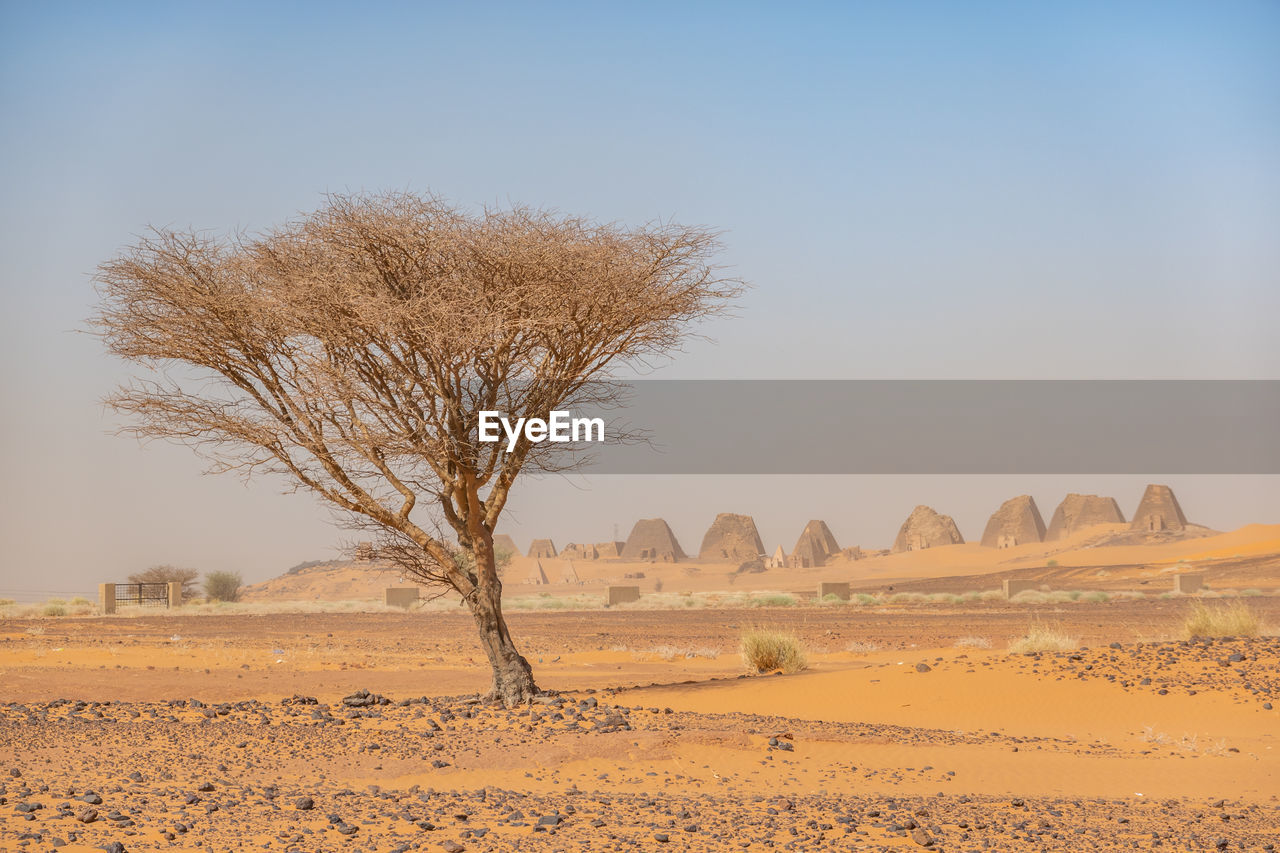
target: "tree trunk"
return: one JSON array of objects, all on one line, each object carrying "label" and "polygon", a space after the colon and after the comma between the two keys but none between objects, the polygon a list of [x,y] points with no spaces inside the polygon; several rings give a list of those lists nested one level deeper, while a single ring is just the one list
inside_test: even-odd
[{"label": "tree trunk", "polygon": [[539,692],[534,680],[529,662],[516,650],[501,610],[501,583],[497,576],[494,554],[490,540],[474,543],[478,584],[469,599],[470,608],[493,672],[493,681],[490,698],[501,700],[509,708],[524,703]]}]

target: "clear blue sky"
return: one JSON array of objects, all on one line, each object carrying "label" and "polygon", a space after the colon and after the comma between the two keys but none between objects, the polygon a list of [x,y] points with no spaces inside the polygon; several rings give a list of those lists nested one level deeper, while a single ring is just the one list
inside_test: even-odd
[{"label": "clear blue sky", "polygon": [[[341,538],[310,500],[197,475],[201,465],[184,450],[115,439],[97,401],[125,373],[76,330],[92,310],[91,270],[149,224],[257,229],[314,206],[326,189],[428,188],[465,204],[523,202],[630,224],[664,217],[726,229],[726,260],[755,285],[736,319],[708,330],[718,343],[693,345],[667,373],[709,377],[1280,378],[1280,5],[1273,2],[774,4],[1,4],[0,15],[0,341],[4,403],[0,439],[5,484],[0,589],[18,586],[34,565],[59,589],[160,561],[241,570],[254,579],[325,551]],[[794,488],[687,482],[673,525],[693,540],[718,509],[754,512],[768,541],[794,540],[790,516],[825,515],[847,541],[884,544],[928,484],[883,502],[865,480]],[[668,485],[638,480],[580,491],[551,482],[530,486],[519,506],[520,538],[599,539],[662,507]],[[1275,479],[1199,483],[1202,520],[1224,526],[1280,518]],[[1093,492],[1102,486],[1052,483],[940,484],[960,505],[941,507],[972,529],[1009,493],[1035,491],[1048,513],[1064,488]],[[799,508],[812,486],[847,496],[842,506]]]}]

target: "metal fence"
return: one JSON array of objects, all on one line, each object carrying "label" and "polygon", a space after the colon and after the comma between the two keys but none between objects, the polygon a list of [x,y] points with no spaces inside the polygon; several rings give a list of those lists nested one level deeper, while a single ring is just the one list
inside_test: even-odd
[{"label": "metal fence", "polygon": [[115,588],[115,605],[161,606],[169,607],[169,588],[167,583],[116,583]]}]

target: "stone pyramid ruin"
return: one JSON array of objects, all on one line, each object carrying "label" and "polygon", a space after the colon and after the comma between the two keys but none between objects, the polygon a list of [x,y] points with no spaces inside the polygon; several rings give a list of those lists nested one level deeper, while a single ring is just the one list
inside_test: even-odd
[{"label": "stone pyramid ruin", "polygon": [[1166,485],[1149,484],[1146,489],[1130,525],[1132,530],[1148,532],[1170,531],[1179,532],[1187,528],[1187,520],[1172,489]]},{"label": "stone pyramid ruin", "polygon": [[699,559],[708,562],[721,562],[736,563],[760,559],[765,551],[752,516],[729,513],[720,513],[704,535],[699,553]]},{"label": "stone pyramid ruin", "polygon": [[1125,519],[1115,499],[1111,497],[1071,493],[1067,495],[1055,510],[1046,532],[1045,541],[1054,541],[1067,538],[1075,532],[1088,527],[1101,524],[1124,523]]},{"label": "stone pyramid ruin", "polygon": [[547,585],[549,581],[540,560],[535,560],[530,570],[526,580],[526,584],[533,585]]},{"label": "stone pyramid ruin", "polygon": [[557,552],[552,539],[534,539],[530,546],[527,557],[538,559],[551,559],[557,557]]},{"label": "stone pyramid ruin", "polygon": [[521,557],[523,556],[511,536],[504,534],[495,534],[493,538],[493,543],[496,549],[505,549],[514,557]]},{"label": "stone pyramid ruin", "polygon": [[569,543],[558,555],[563,559],[594,560],[598,558],[598,552],[595,545],[591,544],[581,544]]},{"label": "stone pyramid ruin", "polygon": [[792,552],[791,559],[792,566],[798,568],[822,567],[829,560],[837,555],[841,550],[825,521],[815,519],[809,521],[800,535]]},{"label": "stone pyramid ruin", "polygon": [[595,546],[600,559],[621,559],[625,546],[625,542],[613,541],[598,543]]},{"label": "stone pyramid ruin", "polygon": [[897,553],[912,551],[955,544],[964,544],[964,540],[952,518],[938,513],[930,507],[918,504],[912,511],[901,527],[893,545],[891,551]]},{"label": "stone pyramid ruin", "polygon": [[664,562],[676,562],[688,559],[667,523],[661,518],[639,520],[634,526],[623,549],[622,558],[627,561]]},{"label": "stone pyramid ruin", "polygon": [[1042,518],[1033,498],[1028,495],[1021,495],[1005,501],[997,511],[989,518],[980,543],[986,547],[1007,548],[1030,543],[1044,541],[1046,529]]},{"label": "stone pyramid ruin", "polygon": [[561,578],[564,583],[571,584],[582,584],[579,576],[573,564],[572,560],[565,560],[562,565],[561,574]]}]

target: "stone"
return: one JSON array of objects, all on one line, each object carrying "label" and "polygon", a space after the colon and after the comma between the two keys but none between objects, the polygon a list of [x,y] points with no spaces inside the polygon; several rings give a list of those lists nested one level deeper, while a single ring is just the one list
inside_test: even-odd
[{"label": "stone", "polygon": [[891,550],[895,553],[899,553],[955,544],[963,544],[964,540],[952,518],[938,513],[929,506],[920,505],[915,507],[901,527]]},{"label": "stone", "polygon": [[1055,510],[1044,537],[1045,541],[1054,541],[1067,538],[1077,531],[1093,526],[1102,524],[1125,523],[1125,519],[1115,499],[1110,497],[1069,493]]},{"label": "stone", "polygon": [[638,601],[640,598],[640,590],[638,586],[609,586],[607,589],[607,602],[609,606]]},{"label": "stone", "polygon": [[668,524],[661,518],[641,519],[636,522],[627,540],[622,553],[622,560],[633,562],[678,562],[686,560],[687,556],[680,546]]},{"label": "stone", "polygon": [[840,547],[825,521],[816,519],[809,521],[801,533],[791,554],[791,568],[814,568],[824,566],[827,562],[840,553]]},{"label": "stone", "polygon": [[1178,532],[1185,530],[1187,521],[1172,489],[1166,485],[1151,484],[1146,487],[1143,496],[1130,524],[1131,529],[1136,531],[1153,532],[1169,531]]},{"label": "stone", "polygon": [[1020,495],[1004,502],[1001,506],[990,518],[982,536],[981,543],[984,547],[1005,548],[1044,541],[1046,529],[1033,497],[1026,495]]},{"label": "stone", "polygon": [[751,516],[731,513],[720,513],[704,535],[699,552],[699,559],[706,562],[738,564],[747,561],[762,559],[764,555],[764,546]]},{"label": "stone", "polygon": [[535,539],[531,544],[527,556],[536,559],[554,559],[557,555],[557,551],[553,542],[551,539]]}]

